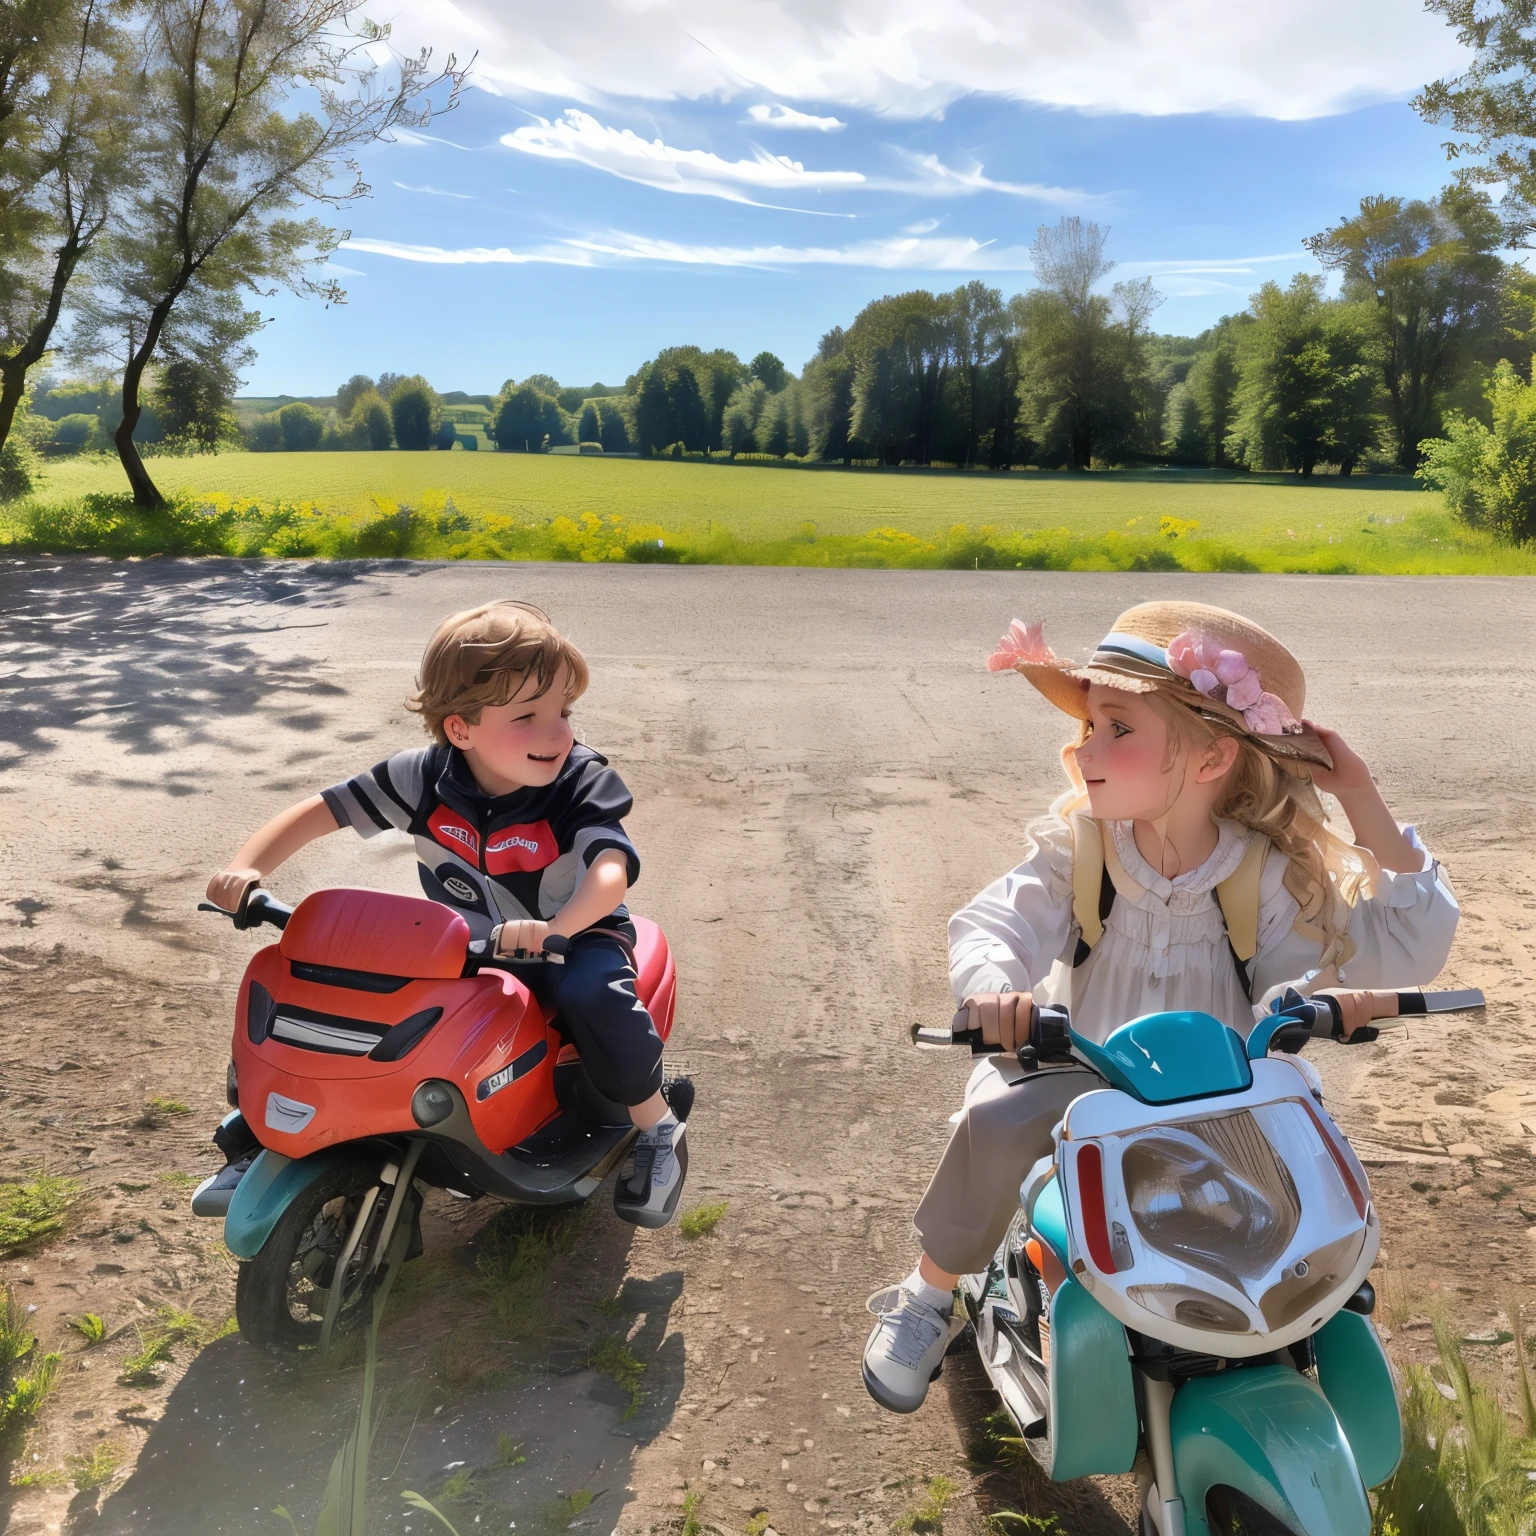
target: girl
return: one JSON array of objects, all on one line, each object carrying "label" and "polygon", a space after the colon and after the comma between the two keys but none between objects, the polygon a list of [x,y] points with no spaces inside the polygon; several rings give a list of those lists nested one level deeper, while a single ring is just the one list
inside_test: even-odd
[{"label": "girl", "polygon": [[[1070,1005],[1074,1027],[1098,1042],[1135,1017],[1163,1010],[1203,1010],[1246,1035],[1268,999],[1284,988],[1399,988],[1432,981],[1447,957],[1459,914],[1453,891],[1410,827],[1401,827],[1389,813],[1365,765],[1337,734],[1304,720],[1305,681],[1299,664],[1276,639],[1238,615],[1202,604],[1157,602],[1126,611],[1084,668],[1053,656],[1036,625],[1014,624],[988,668],[1017,670],[1080,727],[1061,755],[1072,787],[1034,828],[1031,856],[950,919],[951,984],[971,1023],[1006,1054],[983,1061],[973,1073],[949,1143],[915,1216],[923,1253],[914,1272],[870,1301],[880,1318],[865,1347],[863,1377],[875,1401],[898,1413],[919,1408],[953,1334],[952,1293],[959,1275],[986,1270],[1017,1207],[1019,1179],[1052,1146],[1052,1130],[1071,1101],[1098,1081],[1079,1066],[1025,1074],[1012,1054],[1027,1038],[1033,997]],[[1317,790],[1334,794],[1355,835],[1349,844],[1328,830]],[[1350,1030],[1375,1016],[1364,994],[1346,1000]]]}]

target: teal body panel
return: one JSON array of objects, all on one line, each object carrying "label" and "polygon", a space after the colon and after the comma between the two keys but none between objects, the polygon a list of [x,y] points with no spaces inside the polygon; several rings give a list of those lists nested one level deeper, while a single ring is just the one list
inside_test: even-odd
[{"label": "teal body panel", "polygon": [[1068,1232],[1064,1204],[1059,1178],[1052,1178],[1040,1191],[1028,1216],[1031,1228],[1041,1241],[1053,1251],[1063,1270],[1070,1270]]},{"label": "teal body panel", "polygon": [[326,1149],[301,1159],[290,1159],[265,1148],[258,1154],[236,1188],[225,1218],[224,1241],[236,1259],[251,1260],[259,1253],[276,1224],[291,1202],[325,1172],[357,1157],[356,1150]]},{"label": "teal body panel", "polygon": [[1076,1054],[1113,1086],[1148,1104],[1164,1104],[1245,1091],[1252,1085],[1252,1073],[1244,1043],[1237,1033],[1210,1015],[1195,1010],[1149,1014],[1119,1027],[1101,1046],[1073,1032],[1072,1043]]},{"label": "teal body panel", "polygon": [[1174,1396],[1170,1419],[1178,1493],[1183,1502],[1188,1536],[1209,1536],[1205,1497],[1212,1486],[1223,1485],[1237,1489],[1304,1536],[1370,1536],[1372,1514],[1349,1441],[1321,1386],[1288,1366],[1276,1365],[1238,1369],[1187,1381]]},{"label": "teal body panel", "polygon": [[1350,1311],[1339,1311],[1314,1337],[1319,1382],[1347,1437],[1365,1487],[1375,1487],[1393,1474],[1402,1455],[1402,1427],[1392,1374],[1382,1345],[1370,1318]]},{"label": "teal body panel", "polygon": [[1051,1303],[1050,1416],[1051,1459],[1048,1473],[1053,1480],[1064,1481],[1088,1475],[1122,1473],[1131,1469],[1137,1451],[1139,1424],[1134,1387],[1124,1328],[1080,1284],[1069,1277],[1059,1286]]}]

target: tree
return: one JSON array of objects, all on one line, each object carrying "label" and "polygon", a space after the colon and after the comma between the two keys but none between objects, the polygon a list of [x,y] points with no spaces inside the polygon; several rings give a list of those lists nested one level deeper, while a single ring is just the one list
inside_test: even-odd
[{"label": "tree", "polygon": [[949,304],[923,289],[874,301],[858,314],[848,334],[848,347],[854,358],[852,434],[862,440],[877,457],[890,464],[907,460],[923,464],[932,459],[945,380],[953,358],[952,331]]},{"label": "tree", "polygon": [[389,403],[394,439],[400,449],[411,451],[425,451],[433,445],[441,419],[441,404],[436,394],[422,377],[415,375],[402,378],[394,387],[389,398]]},{"label": "tree", "polygon": [[1425,119],[1448,126],[1459,138],[1444,145],[1449,160],[1478,162],[1464,165],[1458,178],[1466,183],[1500,187],[1507,243],[1515,247],[1529,245],[1536,234],[1536,12],[1529,0],[1425,0],[1425,9],[1442,16],[1474,57],[1462,75],[1429,84],[1412,103]]},{"label": "tree", "polygon": [[985,415],[988,372],[1000,354],[1005,311],[1000,291],[974,280],[955,290],[951,297],[951,321],[955,360],[964,388],[965,429],[964,448],[960,462],[968,467],[975,459],[979,449]]},{"label": "tree", "polygon": [[458,440],[457,428],[456,423],[444,417],[439,423],[434,436],[433,446],[440,451],[451,451]]},{"label": "tree", "polygon": [[[443,72],[432,71],[429,51],[401,60],[388,81],[375,58],[387,45],[387,31],[360,18],[361,0],[146,0],[137,38],[143,56],[133,85],[140,102],[138,137],[143,175],[113,241],[105,294],[89,309],[87,336],[121,338],[123,419],[115,441],[137,505],[151,509],[164,504],[133,443],[144,373],[164,342],[205,357],[233,334],[239,294],[283,286],[339,304],[346,296],[333,280],[312,273],[342,238],[318,219],[290,216],[303,203],[342,206],[370,191],[351,154],[405,125],[422,125],[432,114],[428,93],[446,86],[445,111],[455,106],[464,77],[451,58]],[[338,162],[350,173],[350,183],[337,181]],[[247,317],[246,336],[259,319]],[[296,94],[306,109],[292,109]]]},{"label": "tree", "polygon": [[1197,406],[1204,442],[1202,460],[1221,468],[1227,464],[1226,442],[1232,428],[1239,375],[1234,346],[1224,339],[1210,349],[1198,355],[1191,366],[1186,381],[1188,393]]},{"label": "tree", "polygon": [[1342,273],[1345,297],[1370,306],[1399,469],[1410,473],[1419,461],[1419,442],[1438,433],[1444,400],[1464,371],[1499,335],[1503,264],[1495,252],[1503,231],[1488,195],[1464,186],[1452,186],[1430,201],[1383,197],[1364,197],[1358,214],[1304,242],[1324,268]]},{"label": "tree", "polygon": [[597,405],[600,424],[600,440],[605,453],[632,452],[631,439],[623,410],[616,399],[604,399]]},{"label": "tree", "polygon": [[1024,296],[1015,316],[1023,349],[1020,386],[1043,451],[1071,470],[1088,470],[1095,457],[1115,457],[1134,445],[1139,419],[1138,394],[1145,377],[1144,341],[1148,319],[1161,300],[1149,280],[1116,284],[1108,296],[1095,291],[1115,266],[1105,255],[1109,230],[1071,215],[1052,227],[1041,226],[1030,251],[1038,287]]},{"label": "tree", "polygon": [[1167,397],[1164,420],[1163,439],[1167,452],[1175,461],[1187,464],[1204,464],[1208,462],[1209,441],[1201,415],[1197,398],[1186,381],[1173,386]]},{"label": "tree", "polygon": [[724,413],[722,429],[722,447],[732,454],[755,453],[761,450],[756,433],[769,392],[762,380],[754,377],[737,388]]},{"label": "tree", "polygon": [[95,251],[121,189],[131,181],[129,77],[123,66],[125,34],[105,0],[12,0],[0,8],[0,448],[5,444],[25,391],[27,374],[48,352],[70,285]]},{"label": "tree", "polygon": [[377,387],[374,380],[364,374],[354,374],[338,389],[336,399],[337,416],[343,419],[351,416],[358,401],[365,396],[376,392]]},{"label": "tree", "polygon": [[152,396],[166,438],[212,454],[237,434],[231,400],[238,382],[233,373],[220,366],[210,366],[194,358],[176,358],[160,370]]},{"label": "tree", "polygon": [[370,391],[355,399],[349,418],[354,425],[355,446],[375,451],[388,450],[393,444],[393,425],[391,413],[385,403],[375,391]]},{"label": "tree", "polygon": [[1309,477],[1319,462],[1335,461],[1346,475],[1374,442],[1380,425],[1377,410],[1378,376],[1368,357],[1367,324],[1358,305],[1324,301],[1322,277],[1298,273],[1285,290],[1273,281],[1266,282],[1250,301],[1253,324],[1242,333],[1241,379],[1236,398],[1236,416],[1228,447],[1233,457],[1254,467],[1294,469]]},{"label": "tree", "polygon": [[[668,349],[642,368],[635,381],[634,438],[640,452],[647,455],[680,442],[690,451],[698,451],[722,441],[719,435],[711,436],[710,408],[701,390],[698,373],[708,361],[696,347]],[[712,366],[705,371],[713,386],[715,375]]]},{"label": "tree", "polygon": [[1501,538],[1522,544],[1536,540],[1536,392],[1508,361],[1500,361],[1489,380],[1487,392],[1492,428],[1457,411],[1447,414],[1444,438],[1424,442],[1419,476],[1429,485],[1442,491],[1452,512],[1472,526],[1486,528]]},{"label": "tree", "polygon": [[597,410],[592,401],[587,401],[582,408],[577,436],[578,443],[600,443],[600,428]]},{"label": "tree", "polygon": [[561,386],[551,375],[539,373],[528,376],[521,382],[526,386],[531,388],[541,395],[557,400],[561,392]]},{"label": "tree", "polygon": [[307,402],[295,401],[283,407],[276,413],[284,451],[293,452],[313,451],[319,447],[325,426],[325,418],[321,412]]},{"label": "tree", "polygon": [[786,366],[775,354],[765,350],[758,353],[747,367],[752,378],[762,383],[769,394],[776,394],[783,389],[788,381],[789,375]]},{"label": "tree", "polygon": [[499,403],[488,432],[501,451],[539,451],[546,435],[554,445],[566,441],[565,419],[555,399],[526,382],[507,392]]}]

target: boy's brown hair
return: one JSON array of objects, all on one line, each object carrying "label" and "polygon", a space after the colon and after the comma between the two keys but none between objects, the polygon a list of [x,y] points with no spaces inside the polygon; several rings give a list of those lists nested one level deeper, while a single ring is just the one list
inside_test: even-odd
[{"label": "boy's brown hair", "polygon": [[536,679],[540,696],[552,686],[562,665],[567,669],[567,703],[576,700],[588,687],[589,671],[584,658],[572,643],[559,634],[546,614],[532,605],[510,600],[497,600],[452,615],[441,622],[427,643],[416,688],[406,707],[422,715],[424,728],[442,745],[449,745],[442,722],[456,714],[476,725],[483,707],[508,704],[532,676]]}]

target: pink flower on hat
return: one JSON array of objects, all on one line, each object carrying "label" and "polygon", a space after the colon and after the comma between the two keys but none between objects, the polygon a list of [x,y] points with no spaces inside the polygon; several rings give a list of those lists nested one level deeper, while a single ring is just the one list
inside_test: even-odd
[{"label": "pink flower on hat", "polygon": [[1258,735],[1295,734],[1302,729],[1282,699],[1264,690],[1258,673],[1240,652],[1223,646],[1213,637],[1200,631],[1186,631],[1171,642],[1166,652],[1170,669],[1177,675],[1186,678],[1198,692],[1241,713],[1247,729]]},{"label": "pink flower on hat", "polygon": [[1059,660],[1043,640],[1043,621],[1026,623],[1015,618],[1010,625],[1009,631],[998,643],[998,647],[987,663],[989,671],[1011,670],[1022,664],[1057,664]]}]

